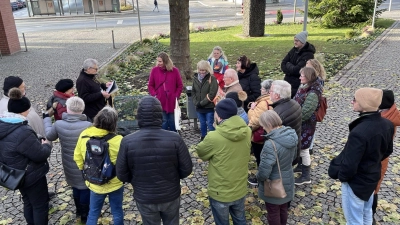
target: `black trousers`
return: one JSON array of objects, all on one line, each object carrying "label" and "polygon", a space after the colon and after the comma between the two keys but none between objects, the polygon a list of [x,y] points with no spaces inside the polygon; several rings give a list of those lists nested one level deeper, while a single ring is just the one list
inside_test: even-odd
[{"label": "black trousers", "polygon": [[20,191],[21,192],[24,205],[24,216],[28,225],[47,225],[48,223],[49,198],[48,191],[47,180],[45,176],[40,178],[36,183],[30,186],[25,188],[21,188]]},{"label": "black trousers", "polygon": [[257,168],[258,167],[260,163],[260,155],[262,151],[264,144],[260,144],[252,142],[251,141],[251,145],[252,151],[256,159],[257,164]]}]

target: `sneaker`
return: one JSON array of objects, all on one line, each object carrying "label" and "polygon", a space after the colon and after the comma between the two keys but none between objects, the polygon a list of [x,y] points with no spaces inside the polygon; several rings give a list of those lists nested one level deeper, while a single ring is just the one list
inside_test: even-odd
[{"label": "sneaker", "polygon": [[258,181],[257,178],[253,177],[254,178],[248,178],[248,183],[252,185],[257,186],[258,185]]},{"label": "sneaker", "polygon": [[302,164],[298,164],[296,167],[296,168],[293,169],[293,172],[296,173],[301,173],[302,171]]},{"label": "sneaker", "polygon": [[311,184],[309,183],[311,183],[311,179],[306,179],[308,178],[302,176],[295,179],[295,185]]}]

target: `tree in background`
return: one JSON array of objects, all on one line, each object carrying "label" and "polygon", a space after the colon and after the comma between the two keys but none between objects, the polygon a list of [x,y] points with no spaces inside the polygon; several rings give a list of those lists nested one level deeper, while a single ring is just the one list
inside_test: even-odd
[{"label": "tree in background", "polygon": [[[374,8],[375,0],[309,0],[309,4],[308,15],[311,18],[320,20],[322,26],[329,28],[347,26],[351,25],[356,23],[365,22],[372,19]],[[378,0],[377,7],[381,5],[384,0]],[[376,16],[381,14],[384,10],[377,10]]]},{"label": "tree in background", "polygon": [[189,29],[189,0],[169,0],[170,22],[170,56],[174,64],[180,71],[183,81],[191,78],[193,74],[192,73],[190,57],[190,52]]},{"label": "tree in background", "polygon": [[256,37],[264,36],[265,24],[265,16],[266,0],[243,0],[243,32],[245,36]]}]

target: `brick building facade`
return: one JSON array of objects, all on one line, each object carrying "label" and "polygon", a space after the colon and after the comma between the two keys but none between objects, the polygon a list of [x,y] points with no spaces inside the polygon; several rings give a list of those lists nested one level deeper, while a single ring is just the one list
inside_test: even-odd
[{"label": "brick building facade", "polygon": [[4,0],[0,0],[0,48],[1,54],[6,55],[10,55],[20,51],[21,49],[17,31],[13,15],[12,9],[11,9],[9,1]]}]

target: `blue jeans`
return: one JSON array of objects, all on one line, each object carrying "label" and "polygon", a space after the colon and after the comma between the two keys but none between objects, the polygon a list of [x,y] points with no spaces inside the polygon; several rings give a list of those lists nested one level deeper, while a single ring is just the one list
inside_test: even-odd
[{"label": "blue jeans", "polygon": [[175,127],[174,114],[175,113],[166,113],[164,110],[163,113],[163,118],[162,125],[162,129],[167,130],[173,131],[175,132],[177,131]]},{"label": "blue jeans", "polygon": [[123,196],[123,192],[124,188],[122,186],[121,188],[117,190],[107,194],[98,194],[92,191],[90,191],[90,207],[88,219],[86,225],[97,225],[97,222],[101,212],[106,196],[108,195],[109,199],[109,203],[111,208],[111,213],[113,216],[113,221],[115,225],[123,225],[123,222],[124,218],[122,206]]},{"label": "blue jeans", "polygon": [[144,204],[136,202],[136,204],[140,213],[142,217],[143,224],[146,225],[160,225],[162,219],[163,225],[179,225],[179,215],[180,201],[180,197],[178,197],[178,198],[172,201],[164,203],[154,204]]},{"label": "blue jeans", "polygon": [[205,137],[207,133],[207,126],[209,131],[214,131],[215,129],[213,125],[214,119],[214,112],[202,113],[197,112],[197,116],[199,120],[200,123],[201,137]]},{"label": "blue jeans", "polygon": [[215,223],[217,225],[229,225],[229,215],[231,215],[233,222],[234,225],[246,225],[245,210],[244,200],[245,202],[245,195],[244,197],[238,200],[231,202],[220,202],[209,197],[210,204]]},{"label": "blue jeans", "polygon": [[346,221],[346,225],[372,225],[372,211],[373,195],[373,191],[368,201],[364,201],[357,197],[353,192],[350,186],[347,182],[343,182],[341,186],[342,196],[342,206],[344,214]]}]

